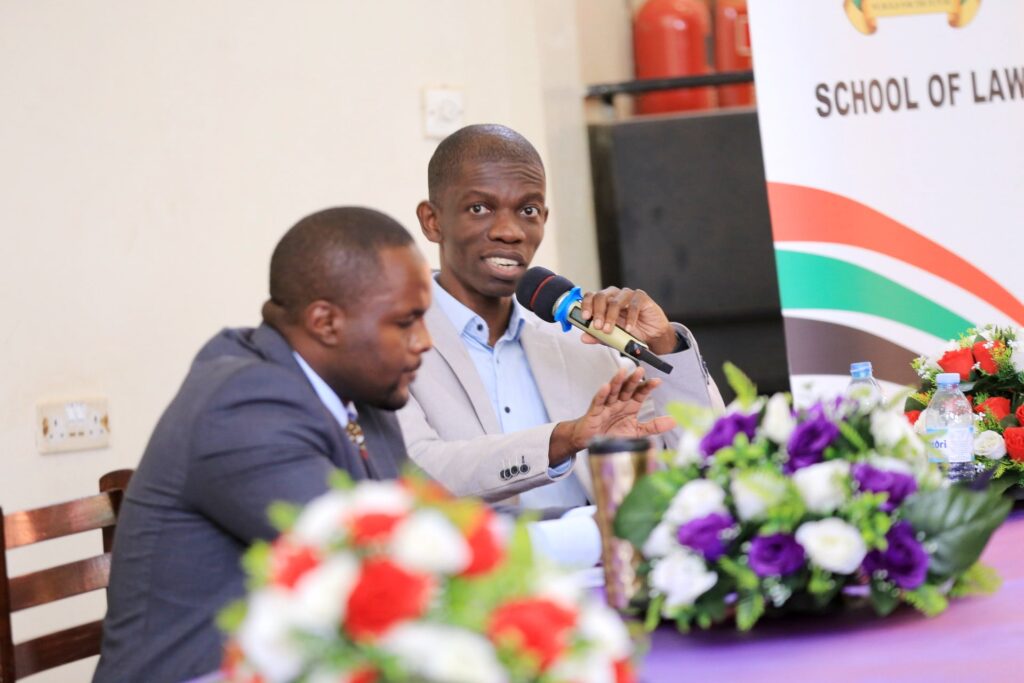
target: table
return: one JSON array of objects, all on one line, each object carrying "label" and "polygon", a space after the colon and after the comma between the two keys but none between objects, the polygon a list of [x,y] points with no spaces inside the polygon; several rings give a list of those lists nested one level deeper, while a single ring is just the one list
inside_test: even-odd
[{"label": "table", "polygon": [[697,682],[756,683],[1006,683],[1024,681],[1024,532],[1024,514],[1017,512],[994,534],[981,559],[998,571],[1004,583],[996,594],[954,600],[943,614],[930,619],[905,606],[884,620],[867,611],[825,616],[790,617],[762,621],[745,635],[725,626],[684,635],[664,625],[652,634],[651,649],[641,665],[639,675],[641,683]]}]

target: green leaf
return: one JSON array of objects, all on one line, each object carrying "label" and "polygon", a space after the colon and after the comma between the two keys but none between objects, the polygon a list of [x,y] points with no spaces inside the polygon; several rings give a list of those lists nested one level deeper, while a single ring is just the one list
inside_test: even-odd
[{"label": "green leaf", "polygon": [[618,509],[613,527],[615,535],[631,542],[635,547],[640,548],[660,521],[673,497],[683,485],[682,476],[678,471],[669,470],[652,473],[638,480]]},{"label": "green leaf", "polygon": [[879,616],[886,616],[892,612],[900,603],[900,599],[899,592],[892,583],[886,581],[872,580],[870,597],[872,605]]},{"label": "green leaf", "polygon": [[744,373],[735,365],[730,362],[723,363],[723,370],[729,386],[733,389],[740,405],[744,407],[749,407],[754,403],[757,397],[757,390],[756,386],[745,373]]},{"label": "green leaf", "polygon": [[653,597],[648,606],[644,622],[644,629],[648,632],[652,631],[659,625],[661,618],[661,611],[666,599],[664,595],[660,594]]},{"label": "green leaf", "polygon": [[993,567],[977,562],[957,578],[950,592],[950,597],[956,598],[977,595],[993,594],[1002,586],[1002,580]]},{"label": "green leaf", "polygon": [[948,600],[937,587],[931,584],[926,583],[911,591],[906,592],[902,595],[906,601],[927,616],[932,617],[942,613],[948,606]]},{"label": "green leaf", "polygon": [[906,398],[904,406],[904,412],[907,412],[915,410],[923,410],[927,408],[927,403],[923,401],[920,394],[912,394]]},{"label": "green leaf", "polygon": [[714,414],[711,409],[696,405],[675,401],[671,401],[665,407],[666,413],[673,418],[682,430],[689,432],[703,433],[713,423]]},{"label": "green leaf", "polygon": [[764,613],[765,609],[765,604],[764,597],[759,593],[750,593],[745,595],[738,601],[736,618],[738,630],[745,631],[750,630]]},{"label": "green leaf", "polygon": [[334,469],[329,476],[328,483],[331,488],[341,490],[348,490],[354,488],[355,483],[349,473],[340,469]]},{"label": "green leaf", "polygon": [[869,446],[857,430],[847,422],[841,421],[838,426],[841,433],[854,448],[856,452],[860,453],[869,450]]},{"label": "green leaf", "polygon": [[994,530],[1006,519],[1012,503],[993,490],[974,491],[961,486],[952,487],[917,493],[904,502],[902,509],[904,517],[918,534],[924,534],[924,546],[930,557],[929,572],[940,578],[950,578],[966,570],[977,561]]},{"label": "green leaf", "polygon": [[301,512],[301,508],[295,504],[278,501],[271,503],[268,509],[268,517],[271,524],[274,528],[281,532],[287,531],[293,527],[297,520]]},{"label": "green leaf", "polygon": [[270,570],[271,546],[268,542],[259,539],[244,554],[241,561],[242,567],[248,577],[247,584],[251,589],[265,585],[269,579]]},{"label": "green leaf", "polygon": [[243,598],[230,603],[219,612],[216,617],[216,625],[222,632],[229,633],[234,633],[239,629],[244,619],[247,612],[247,602]]}]

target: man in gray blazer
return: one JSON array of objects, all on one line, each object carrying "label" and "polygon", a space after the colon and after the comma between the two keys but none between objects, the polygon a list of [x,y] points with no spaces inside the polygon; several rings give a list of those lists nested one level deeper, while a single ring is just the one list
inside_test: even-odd
[{"label": "man in gray blazer", "polygon": [[302,504],[327,490],[329,473],[339,467],[356,479],[395,478],[406,455],[393,411],[407,402],[409,386],[431,341],[422,319],[431,299],[429,268],[406,230],[387,216],[365,208],[337,208],[315,213],[296,224],[276,246],[270,265],[270,299],[264,307],[264,323],[256,329],[226,329],[209,341],[196,357],[183,384],[156,427],[123,501],[117,527],[101,657],[94,682],[174,683],[218,669],[222,654],[222,637],[213,622],[219,609],[244,593],[240,556],[253,541],[277,536],[267,519],[267,507],[275,500]]},{"label": "man in gray blazer", "polygon": [[502,125],[475,125],[457,131],[440,143],[428,166],[429,200],[420,203],[416,211],[425,237],[440,247],[440,271],[434,280],[434,304],[425,318],[435,344],[411,390],[412,398],[398,414],[411,459],[456,495],[478,495],[489,501],[509,500],[527,508],[571,507],[594,499],[587,470],[577,464],[591,438],[599,434],[663,436],[665,445],[675,445],[674,421],[662,415],[666,401],[680,400],[721,407],[722,399],[702,360],[695,339],[684,326],[669,322],[661,308],[643,291],[613,288],[585,295],[583,313],[607,332],[617,322],[675,367],[669,376],[652,370],[644,383],[642,371],[588,335],[565,333],[528,312],[513,299],[514,291],[541,241],[547,216],[545,171],[538,153],[524,137]]}]

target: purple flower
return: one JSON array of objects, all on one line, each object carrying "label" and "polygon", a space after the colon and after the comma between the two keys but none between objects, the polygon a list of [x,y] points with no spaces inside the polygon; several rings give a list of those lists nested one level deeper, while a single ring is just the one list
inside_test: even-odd
[{"label": "purple flower", "polygon": [[764,536],[755,536],[751,542],[749,557],[750,568],[760,577],[772,576],[783,576],[791,574],[801,568],[805,562],[805,551],[792,535],[781,533]]},{"label": "purple flower", "polygon": [[916,540],[913,529],[908,522],[902,521],[897,523],[891,528],[886,537],[888,547],[885,551],[873,550],[866,555],[862,565],[864,570],[870,574],[880,571],[885,572],[887,579],[902,589],[911,590],[918,587],[925,581],[929,562],[929,556],[921,544]]},{"label": "purple flower", "polygon": [[726,553],[727,539],[723,540],[722,536],[725,531],[732,528],[734,524],[733,518],[727,514],[713,513],[706,516],[698,518],[680,526],[677,533],[679,543],[700,552],[708,562],[713,562]]},{"label": "purple flower", "polygon": [[732,413],[718,419],[707,434],[700,440],[700,450],[706,456],[710,455],[725,447],[731,446],[737,434],[743,432],[749,440],[753,440],[758,422],[758,414],[744,415],[737,413]]},{"label": "purple flower", "polygon": [[824,449],[833,442],[839,433],[838,427],[824,416],[823,410],[812,410],[807,420],[796,426],[787,444],[787,450],[789,458],[786,464],[786,472],[790,473],[821,461]]},{"label": "purple flower", "polygon": [[861,490],[878,493],[883,492],[887,493],[888,497],[881,507],[884,512],[891,512],[899,506],[906,498],[917,490],[917,483],[912,475],[893,471],[881,470],[864,463],[859,463],[853,466],[852,475]]}]

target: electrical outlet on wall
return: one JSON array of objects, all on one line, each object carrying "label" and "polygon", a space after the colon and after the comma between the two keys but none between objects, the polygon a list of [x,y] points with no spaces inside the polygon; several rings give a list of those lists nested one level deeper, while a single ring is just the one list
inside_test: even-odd
[{"label": "electrical outlet on wall", "polygon": [[109,446],[110,436],[110,424],[107,398],[103,397],[73,399],[64,401],[45,401],[37,404],[36,439],[39,452],[47,453],[104,448]]}]

